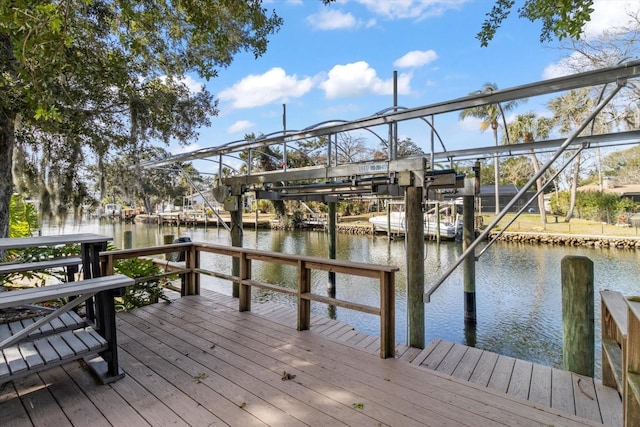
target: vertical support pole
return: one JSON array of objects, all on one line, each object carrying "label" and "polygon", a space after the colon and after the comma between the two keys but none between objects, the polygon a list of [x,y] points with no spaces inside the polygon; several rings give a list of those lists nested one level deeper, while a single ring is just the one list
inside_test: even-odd
[{"label": "vertical support pole", "polygon": [[387,234],[388,242],[391,242],[392,238],[391,237],[391,216],[390,218],[391,212],[391,205],[388,200],[386,207],[387,221]]},{"label": "vertical support pole", "polygon": [[[330,201],[328,204],[328,258],[336,260],[336,202]],[[327,292],[329,297],[335,297],[336,293],[336,273],[331,270],[328,274]]]},{"label": "vertical support pole", "polygon": [[[235,205],[237,209],[230,212],[231,222],[231,242],[234,247],[243,247],[243,225],[241,203],[241,196],[231,196],[237,198]],[[240,272],[240,260],[233,256],[232,263],[232,276],[239,276]],[[232,295],[235,299],[239,297],[239,283],[234,281],[233,286]]]},{"label": "vertical support pole", "polygon": [[309,329],[310,325],[311,303],[309,299],[303,297],[303,295],[311,292],[311,273],[307,267],[305,261],[299,259],[298,264],[298,308],[297,329],[300,331]]},{"label": "vertical support pole", "polygon": [[590,377],[594,377],[594,280],[593,263],[589,258],[581,256],[565,256],[561,262],[562,293],[563,333],[563,369]]},{"label": "vertical support pole", "polygon": [[126,249],[131,249],[133,246],[133,232],[130,230],[125,230],[123,234],[123,248]]},{"label": "vertical support pole", "polygon": [[425,312],[423,300],[424,288],[424,237],[423,216],[421,207],[422,197],[422,187],[408,186],[406,190],[405,199],[405,212],[407,223],[406,237],[407,271],[407,321],[409,329],[408,338],[408,344],[413,347],[424,348],[425,344]]},{"label": "vertical support pole", "polygon": [[380,328],[380,358],[387,358],[395,356],[395,273],[391,272],[381,272],[380,279],[380,306],[381,310],[380,319],[381,323]]},{"label": "vertical support pole", "polygon": [[246,253],[242,252],[239,259],[240,265],[240,271],[239,275],[240,279],[239,288],[239,311],[251,311],[251,286],[244,283],[243,281],[251,279],[251,260],[247,258]]},{"label": "vertical support pole", "polygon": [[437,244],[440,244],[441,240],[441,232],[440,211],[440,203],[436,201],[435,208],[436,229],[436,240]]},{"label": "vertical support pole", "polygon": [[[464,319],[465,323],[475,324],[477,320],[476,317],[476,282],[475,259],[475,253],[473,252],[463,260],[464,292]],[[463,251],[472,244],[475,238],[474,215],[474,202],[475,196],[472,194],[465,194],[463,197]]]},{"label": "vertical support pole", "polygon": [[259,215],[258,200],[256,197],[255,202],[255,230],[257,234],[259,222]]}]

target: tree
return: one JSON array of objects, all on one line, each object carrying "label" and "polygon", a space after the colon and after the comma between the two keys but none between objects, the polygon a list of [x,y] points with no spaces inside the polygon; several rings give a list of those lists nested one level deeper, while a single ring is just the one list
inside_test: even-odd
[{"label": "tree", "polygon": [[[282,22],[280,17],[263,9],[260,1],[240,2],[233,0],[176,3],[163,0],[144,1],[134,0],[61,0],[57,2],[16,0],[0,3],[0,238],[8,234],[9,201],[13,190],[12,161],[17,131],[24,125],[34,127],[52,135],[64,135],[67,142],[95,149],[99,162],[111,143],[138,142],[141,135],[148,138],[160,134],[167,138],[180,138],[192,136],[194,127],[203,123],[204,116],[186,114],[180,117],[194,120],[176,123],[173,109],[165,109],[161,115],[153,105],[148,116],[140,115],[146,105],[139,100],[146,99],[144,89],[155,90],[156,95],[167,87],[174,89],[185,75],[192,72],[206,79],[216,77],[218,68],[229,65],[236,53],[247,50],[258,56],[266,51],[268,36],[277,31]],[[207,116],[216,109],[203,88],[201,100],[207,104],[201,111]],[[103,126],[109,129],[108,137],[99,142],[100,130]],[[169,128],[161,128],[160,119],[169,119]],[[151,130],[143,126],[150,123],[158,126]]]},{"label": "tree", "polygon": [[[479,106],[466,109],[460,113],[460,120],[470,117],[481,119],[480,128],[482,132],[491,127],[493,133],[495,146],[498,147],[498,130],[500,126],[500,121],[506,122],[504,113],[513,109],[518,105],[518,101],[510,101],[504,104],[492,104]],[[499,194],[499,166],[498,153],[494,153],[494,171],[495,193],[495,212],[497,215],[500,211]],[[480,93],[489,94],[498,90],[497,85],[492,83],[487,83],[480,91],[472,93],[472,95]]]},{"label": "tree", "polygon": [[[584,26],[588,22],[593,11],[593,0],[571,0],[567,1],[547,0],[525,0],[522,6],[518,9],[519,17],[528,19],[532,22],[542,21],[542,27],[540,37],[540,42],[550,41],[553,35],[559,39],[568,38],[576,39],[580,38]],[[475,37],[480,40],[481,46],[487,46],[504,20],[508,17],[515,4],[515,0],[496,0],[492,8],[482,26],[481,30]]]},{"label": "tree", "polygon": [[366,139],[362,137],[355,137],[348,133],[339,133],[335,142],[335,150],[338,164],[362,161],[372,157],[373,150],[366,146]]},{"label": "tree", "polygon": [[624,185],[636,184],[640,184],[640,146],[634,146],[634,147],[627,149],[614,152],[605,157],[603,161],[604,174],[612,179],[614,179],[616,183]]},{"label": "tree", "polygon": [[[553,123],[550,119],[543,117],[538,117],[533,111],[525,114],[519,114],[514,121],[507,125],[507,130],[511,143],[531,143],[541,139],[548,139]],[[541,168],[539,160],[533,148],[530,148],[529,155],[534,175],[539,173]],[[541,221],[543,225],[546,224],[546,212],[544,204],[544,194],[542,191],[537,198]],[[544,185],[544,181],[541,175],[536,181],[536,186],[538,190],[542,189]]]},{"label": "tree", "polygon": [[[582,88],[567,92],[560,96],[549,101],[547,105],[554,115],[553,122],[554,126],[558,128],[563,135],[567,135],[580,126],[590,113],[595,105],[596,101],[590,94],[590,88]],[[580,180],[581,154],[578,154],[574,160],[570,182],[570,199],[569,206],[564,221],[569,223],[576,205],[577,189]],[[595,120],[594,127],[595,133],[602,133],[611,127],[611,122],[602,115],[598,115]],[[587,135],[591,133],[591,129],[588,126],[580,135]]]}]

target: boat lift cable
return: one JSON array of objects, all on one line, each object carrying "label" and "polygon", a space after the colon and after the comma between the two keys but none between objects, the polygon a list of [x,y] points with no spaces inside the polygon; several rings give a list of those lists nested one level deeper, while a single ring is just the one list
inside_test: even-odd
[{"label": "boat lift cable", "polygon": [[476,261],[494,244],[525,210],[547,187],[561,173],[588,145],[585,144],[577,150],[565,163],[562,167],[558,169],[554,175],[526,202],[514,216],[488,243],[477,255],[475,258]]},{"label": "boat lift cable", "polygon": [[490,233],[493,229],[522,196],[525,192],[529,190],[533,185],[551,166],[574,140],[626,84],[626,79],[619,79],[616,86],[607,97],[600,102],[578,128],[574,130],[561,146],[556,151],[553,155],[541,168],[507,204],[491,223],[487,227],[466,249],[454,263],[431,287],[423,296],[423,301],[426,303],[430,302],[431,296],[465,259],[473,253],[475,249]]},{"label": "boat lift cable", "polygon": [[[230,232],[231,230],[229,226],[226,223],[220,216],[199,188],[197,187],[188,174],[179,164],[175,164],[175,168],[165,169],[166,170],[176,171],[176,169],[182,174],[189,183],[203,199],[204,203],[209,207],[216,216],[218,220],[218,222],[222,224],[225,229]],[[161,168],[153,168],[156,169],[163,169]]]}]

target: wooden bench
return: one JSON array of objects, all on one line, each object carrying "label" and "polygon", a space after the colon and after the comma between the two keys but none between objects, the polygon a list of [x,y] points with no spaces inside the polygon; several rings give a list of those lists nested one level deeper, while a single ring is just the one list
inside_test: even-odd
[{"label": "wooden bench", "polygon": [[[56,285],[10,291],[0,293],[0,310],[41,302],[71,297],[69,302],[44,316],[3,325],[0,329],[0,385],[8,382],[71,361],[83,358],[104,384],[117,380],[124,376],[118,365],[115,320],[114,294],[124,287],[134,285],[134,280],[122,275],[113,275]],[[95,323],[89,326],[70,310],[95,296]]]}]

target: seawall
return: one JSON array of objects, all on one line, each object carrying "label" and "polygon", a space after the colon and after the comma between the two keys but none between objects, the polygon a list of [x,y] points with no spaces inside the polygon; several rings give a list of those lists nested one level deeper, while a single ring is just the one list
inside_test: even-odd
[{"label": "seawall", "polygon": [[[625,249],[640,249],[640,237],[604,236],[590,235],[553,234],[529,232],[506,232],[497,240],[502,241],[518,243],[545,244],[567,246],[578,246]],[[499,232],[491,232],[488,239],[493,239]]]}]

